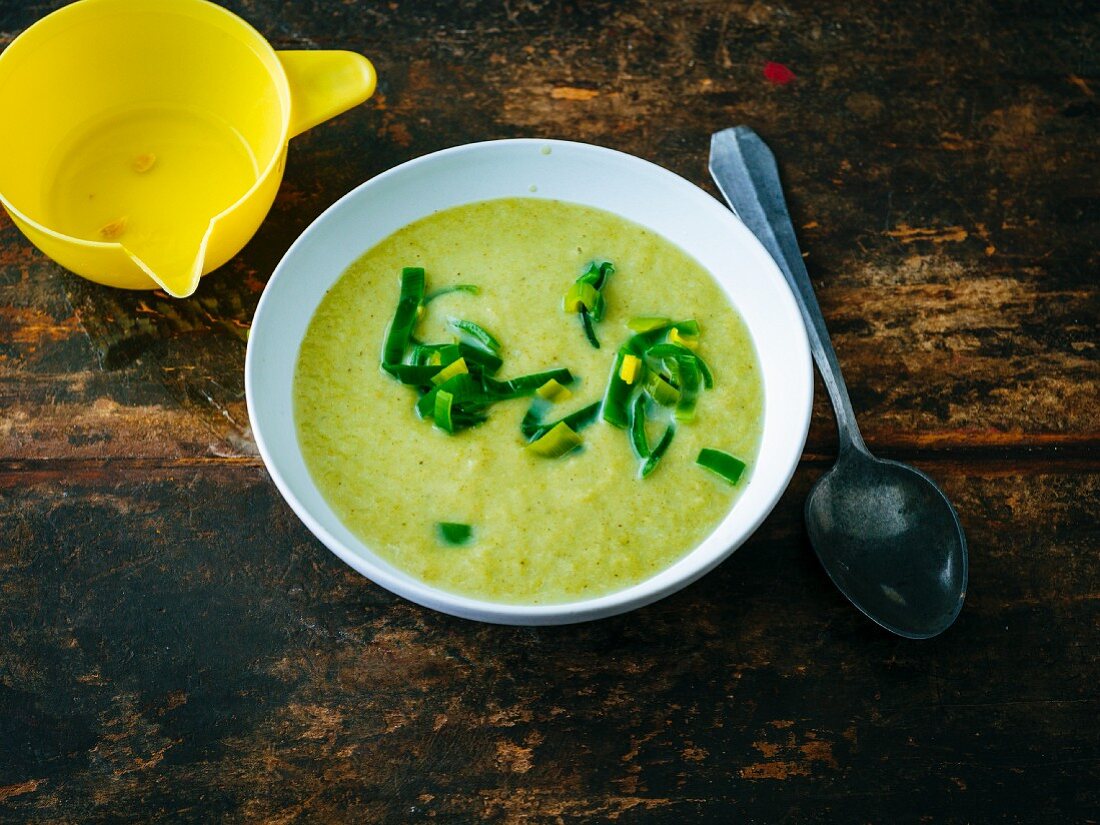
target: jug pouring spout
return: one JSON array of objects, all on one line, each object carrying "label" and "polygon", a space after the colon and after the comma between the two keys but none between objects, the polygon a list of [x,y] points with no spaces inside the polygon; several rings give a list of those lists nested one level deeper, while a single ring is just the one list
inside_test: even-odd
[{"label": "jug pouring spout", "polygon": [[201,233],[177,233],[171,238],[155,239],[136,237],[123,243],[121,248],[129,257],[156,285],[175,298],[186,298],[194,293],[205,270],[208,244],[214,225],[212,221]]}]

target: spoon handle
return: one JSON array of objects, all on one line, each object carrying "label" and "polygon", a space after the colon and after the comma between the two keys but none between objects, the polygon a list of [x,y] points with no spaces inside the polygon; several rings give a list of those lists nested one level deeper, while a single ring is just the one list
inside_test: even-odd
[{"label": "spoon handle", "polygon": [[767,146],[753,130],[744,125],[712,134],[709,169],[719,189],[734,212],[773,257],[792,289],[806,325],[811,350],[835,410],[842,451],[850,447],[866,451],[835,353],[798,245],[785,202],[774,156]]}]

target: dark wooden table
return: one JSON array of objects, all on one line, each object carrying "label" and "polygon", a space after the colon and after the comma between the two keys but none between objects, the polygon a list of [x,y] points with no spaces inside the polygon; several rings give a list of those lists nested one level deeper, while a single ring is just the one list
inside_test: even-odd
[{"label": "dark wooden table", "polygon": [[[252,243],[186,301],[99,288],[63,271],[30,246],[5,217],[0,218],[0,813],[2,821],[703,822],[1097,821],[1100,813],[1100,371],[1098,366],[1100,21],[1092,3],[622,2],[251,2],[232,4],[279,47],[358,49],[375,60],[382,81],[373,101],[295,140],[276,207]],[[445,146],[491,138],[544,135],[599,143],[653,159],[705,187],[708,134],[733,123],[753,124],[779,155],[803,246],[869,445],[879,454],[913,462],[940,480],[957,507],[970,539],[970,595],[957,625],[925,644],[895,639],[861,617],[831,586],[806,543],[800,505],[836,448],[832,418],[820,386],[807,451],[787,495],[759,532],[722,567],[682,593],[630,615],[576,627],[525,630],[460,621],[402,601],[351,571],[314,540],[280,499],[253,448],[243,397],[244,336],[267,277],[296,234],[342,193],[397,163]],[[0,47],[54,5],[0,5]],[[785,85],[765,78],[767,61],[783,62],[796,77]]]}]

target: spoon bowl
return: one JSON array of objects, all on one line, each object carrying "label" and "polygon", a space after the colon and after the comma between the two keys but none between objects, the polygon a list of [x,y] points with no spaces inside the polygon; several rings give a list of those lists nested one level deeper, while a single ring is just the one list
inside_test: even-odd
[{"label": "spoon bowl", "polygon": [[806,503],[806,524],[812,546],[831,580],[857,608],[885,628],[906,638],[930,638],[944,631],[957,617],[964,602],[968,571],[964,537],[955,510],[930,478],[915,468],[899,462],[878,459],[860,448],[844,450],[835,466],[815,484]]}]

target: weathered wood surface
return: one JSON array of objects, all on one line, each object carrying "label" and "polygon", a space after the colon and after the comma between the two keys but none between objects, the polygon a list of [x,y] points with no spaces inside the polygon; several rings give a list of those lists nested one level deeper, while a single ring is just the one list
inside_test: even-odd
[{"label": "weathered wood surface", "polygon": [[[96,288],[50,264],[0,216],[0,743],[0,820],[466,821],[1091,821],[1100,818],[1100,541],[1100,369],[1097,356],[1100,193],[1098,10],[1088,3],[851,4],[689,3],[253,3],[230,4],[281,48],[346,47],[369,54],[382,78],[375,100],[295,140],[276,208],[251,244],[187,301]],[[256,458],[243,401],[244,335],[265,280],[294,237],[339,194],[396,163],[456,143],[529,134],[587,140],[648,157],[705,186],[708,133],[740,121],[754,125],[780,156],[795,220],[868,442],[884,454],[911,459],[940,479],[957,506],[971,541],[971,594],[957,626],[923,645],[889,638],[862,618],[833,590],[804,542],[799,506],[836,442],[821,393],[805,461],[781,505],[757,535],[720,569],[678,596],[629,616],[575,628],[510,630],[450,619],[401,602],[344,567],[308,535],[281,501]],[[0,4],[1,46],[57,3]],[[763,80],[764,62],[783,61],[798,77],[784,87]]]}]

